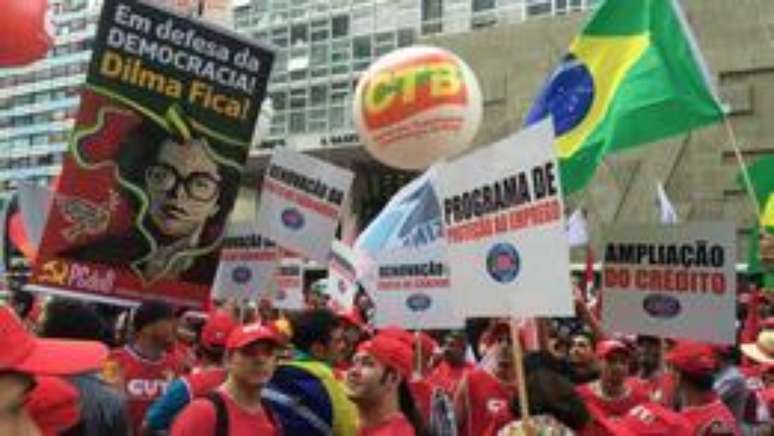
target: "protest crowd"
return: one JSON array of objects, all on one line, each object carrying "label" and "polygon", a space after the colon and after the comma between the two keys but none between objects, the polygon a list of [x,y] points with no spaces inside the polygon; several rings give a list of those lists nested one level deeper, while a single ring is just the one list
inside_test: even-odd
[{"label": "protest crowd", "polygon": [[515,324],[499,319],[472,319],[463,330],[409,332],[396,326],[375,330],[367,322],[373,309],[363,294],[352,311],[340,314],[326,307],[327,296],[312,288],[306,292],[306,310],[283,314],[269,306],[239,308],[231,302],[218,303],[203,317],[180,311],[163,302],[150,301],[121,314],[109,307],[65,298],[33,299],[21,292],[0,311],[2,409],[0,435],[174,435],[510,435],[523,434],[511,328],[516,329],[522,348],[531,425],[547,434],[616,435],[769,435],[774,428],[774,297],[753,285],[740,293],[739,347],[644,336],[606,336],[600,329],[594,305],[577,293],[577,318],[532,320]]}]

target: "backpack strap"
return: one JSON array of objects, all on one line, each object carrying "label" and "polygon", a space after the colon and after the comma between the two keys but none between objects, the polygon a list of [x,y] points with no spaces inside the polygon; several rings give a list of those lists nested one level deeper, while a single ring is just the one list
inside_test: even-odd
[{"label": "backpack strap", "polygon": [[211,391],[204,398],[211,402],[216,412],[215,432],[213,436],[229,436],[230,432],[229,425],[229,418],[227,408],[224,400],[220,394],[216,391]]}]

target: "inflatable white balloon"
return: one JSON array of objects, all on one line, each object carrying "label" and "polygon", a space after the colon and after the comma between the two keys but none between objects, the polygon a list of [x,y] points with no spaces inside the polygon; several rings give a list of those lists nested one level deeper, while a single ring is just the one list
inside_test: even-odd
[{"label": "inflatable white balloon", "polygon": [[358,83],[353,104],[353,119],[356,128],[367,149],[374,158],[389,166],[409,170],[425,169],[437,160],[454,156],[469,148],[481,122],[483,108],[480,86],[473,72],[459,57],[444,49],[426,46],[414,46],[391,52],[373,63]]}]

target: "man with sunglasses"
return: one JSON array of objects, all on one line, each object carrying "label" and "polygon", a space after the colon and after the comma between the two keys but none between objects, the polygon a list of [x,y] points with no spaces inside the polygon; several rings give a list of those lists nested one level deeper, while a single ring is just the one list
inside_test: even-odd
[{"label": "man with sunglasses", "polygon": [[[35,405],[40,403],[49,404],[56,402],[68,401],[67,392],[60,389],[52,389],[51,379],[40,379],[45,382],[36,390],[37,378],[45,376],[60,376],[86,373],[100,368],[108,354],[107,348],[102,344],[95,342],[42,339],[37,338],[25,330],[24,326],[9,307],[0,305],[0,435],[35,436],[48,433],[47,428],[57,423],[49,422],[40,422],[41,417],[50,422],[55,416],[52,409],[39,410]],[[31,401],[31,397],[36,391],[43,396]]]},{"label": "man with sunglasses", "polygon": [[227,354],[226,366],[228,373],[226,381],[212,393],[205,398],[197,399],[187,406],[174,422],[171,433],[172,436],[241,436],[263,435],[268,436],[281,434],[269,410],[264,408],[261,398],[262,389],[272,376],[277,365],[280,348],[284,345],[284,338],[275,328],[256,324],[240,326],[231,333],[226,344]]}]

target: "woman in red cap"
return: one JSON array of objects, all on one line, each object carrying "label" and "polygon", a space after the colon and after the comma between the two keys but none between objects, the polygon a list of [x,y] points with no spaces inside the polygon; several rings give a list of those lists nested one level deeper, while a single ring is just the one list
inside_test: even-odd
[{"label": "woman in red cap", "polygon": [[357,406],[360,416],[360,425],[359,436],[411,436],[424,434],[421,417],[415,407],[408,385],[408,380],[412,375],[413,350],[403,342],[391,335],[380,333],[370,340],[361,343],[353,359],[353,364],[347,373],[346,380],[350,398]]}]

